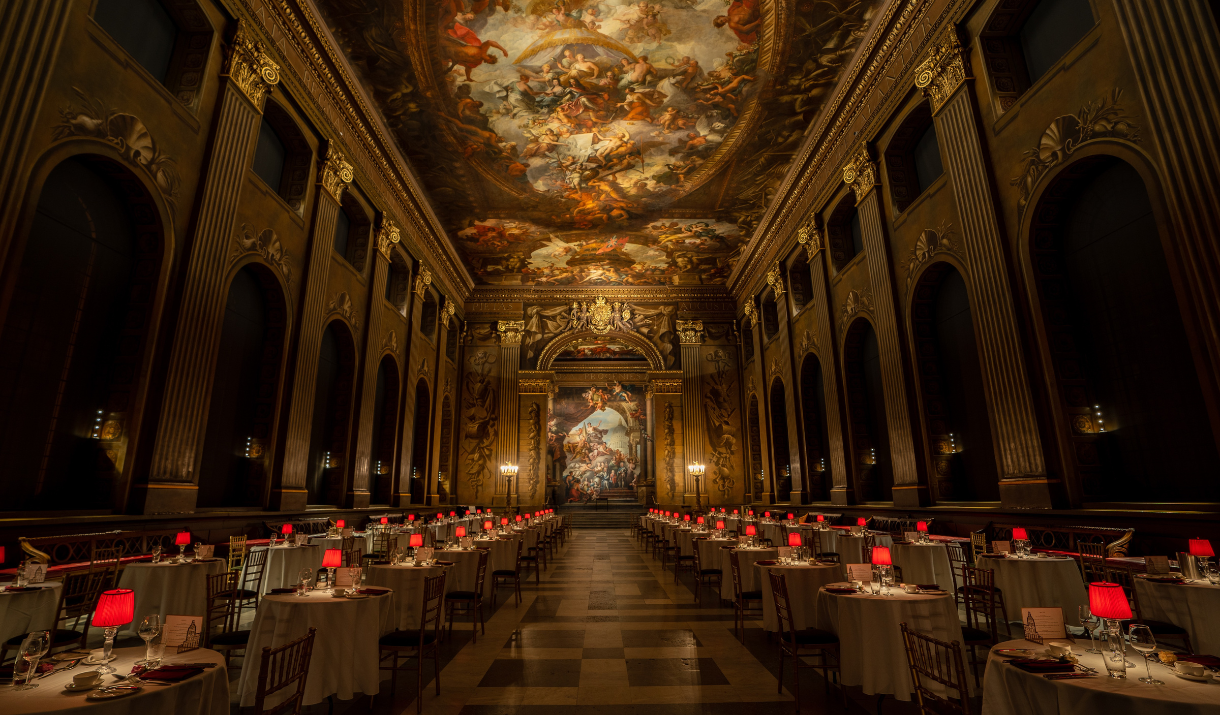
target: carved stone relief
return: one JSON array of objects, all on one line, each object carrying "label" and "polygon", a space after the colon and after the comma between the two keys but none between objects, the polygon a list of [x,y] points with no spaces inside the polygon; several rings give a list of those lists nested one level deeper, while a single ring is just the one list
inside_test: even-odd
[{"label": "carved stone relief", "polygon": [[937,255],[943,253],[949,253],[961,260],[965,259],[953,237],[952,224],[942,223],[937,229],[926,229],[922,231],[914,246],[907,256],[906,265],[906,290],[909,294],[915,275],[920,267]]},{"label": "carved stone relief", "polygon": [[484,351],[479,351],[467,360],[471,369],[465,375],[462,402],[462,453],[467,482],[470,487],[472,500],[477,502],[489,474],[498,436],[498,391],[491,373],[497,358]]},{"label": "carved stone relief", "polygon": [[817,349],[817,343],[816,339],[811,331],[806,329],[803,334],[798,350],[799,354],[802,356]]},{"label": "carved stone relief", "polygon": [[527,472],[527,487],[529,498],[536,497],[540,479],[540,469],[541,423],[540,408],[538,402],[531,402],[527,411],[526,421],[527,425],[527,436],[530,454]]},{"label": "carved stone relief", "polygon": [[845,331],[847,326],[856,315],[862,311],[872,312],[872,302],[871,289],[867,289],[862,292],[854,290],[849,291],[841,310],[839,321],[839,330],[841,334]]},{"label": "carved stone relief", "polygon": [[360,319],[359,314],[346,291],[341,291],[331,298],[328,304],[327,315],[334,314],[339,314],[349,321],[354,331],[358,331],[360,326]]},{"label": "carved stone relief", "polygon": [[396,333],[394,330],[390,330],[383,340],[382,346],[382,350],[391,352],[397,355],[398,351],[398,343]]},{"label": "carved stone relief", "polygon": [[709,483],[719,491],[724,500],[731,499],[736,482],[734,475],[734,459],[738,440],[736,435],[739,422],[736,407],[733,360],[725,350],[716,349],[704,358],[714,367],[705,382],[703,398],[707,436],[711,448],[708,457],[712,467]]},{"label": "carved stone relief", "polygon": [[259,255],[280,272],[287,286],[292,287],[292,270],[287,251],[283,247],[276,233],[270,227],[256,234],[254,228],[250,225],[243,222],[240,232],[233,235],[233,247],[229,261],[230,266],[242,256],[252,253]]},{"label": "carved stone relief", "polygon": [[663,415],[663,432],[664,454],[663,458],[665,483],[669,493],[669,497],[671,501],[675,498],[677,489],[674,463],[675,459],[674,407],[672,402],[666,400]]}]

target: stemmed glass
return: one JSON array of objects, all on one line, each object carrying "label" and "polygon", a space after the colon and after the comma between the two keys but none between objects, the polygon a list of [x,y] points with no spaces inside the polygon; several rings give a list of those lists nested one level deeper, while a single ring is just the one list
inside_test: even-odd
[{"label": "stemmed glass", "polygon": [[144,617],[138,628],[138,635],[146,642],[146,653],[145,658],[137,663],[151,667],[161,660],[154,656],[152,641],[161,633],[161,624],[159,614],[149,614]]},{"label": "stemmed glass", "polygon": [[1139,681],[1150,685],[1162,685],[1165,683],[1152,677],[1148,655],[1156,649],[1156,643],[1153,633],[1148,626],[1141,624],[1131,624],[1129,628],[1129,640],[1132,647],[1143,655],[1145,659],[1147,678],[1140,678]]},{"label": "stemmed glass", "polygon": [[1078,605],[1078,613],[1079,621],[1086,631],[1090,638],[1091,647],[1085,652],[1091,654],[1100,654],[1103,652],[1096,648],[1093,634],[1093,630],[1100,622],[1099,618],[1091,614],[1088,606],[1082,605]]},{"label": "stemmed glass", "polygon": [[298,595],[304,596],[307,593],[308,585],[313,573],[312,568],[307,567],[301,569],[298,574]]},{"label": "stemmed glass", "polygon": [[[46,631],[38,631],[30,634],[23,643],[19,654],[27,663],[25,683],[21,685],[14,685],[14,690],[27,690],[39,687],[38,685],[30,682],[37,670],[38,660],[49,650],[50,642],[50,633]],[[14,683],[16,683],[16,675],[14,675]],[[14,673],[16,673],[16,668],[14,664]]]},{"label": "stemmed glass", "polygon": [[151,550],[152,560],[153,563],[159,563],[161,558],[162,548],[161,544],[157,543],[152,546]]}]

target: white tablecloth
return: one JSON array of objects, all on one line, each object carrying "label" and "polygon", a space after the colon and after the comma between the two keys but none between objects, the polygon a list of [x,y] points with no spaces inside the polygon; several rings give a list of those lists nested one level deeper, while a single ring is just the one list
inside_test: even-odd
[{"label": "white tablecloth", "polygon": [[[721,547],[730,545],[734,546],[738,543],[736,539],[717,539],[709,538],[697,542],[699,550],[698,556],[701,568],[706,569],[714,569],[721,568],[722,562],[721,555]],[[723,574],[723,578],[731,578],[731,573],[727,572]]]},{"label": "white tablecloth", "polygon": [[[446,593],[457,591],[474,591],[476,586],[479,554],[481,550],[473,549],[468,551],[462,550],[447,550],[438,549],[433,553],[436,560],[454,562],[446,581]],[[492,580],[491,575],[491,558],[490,553],[483,588],[483,596],[489,600]]]},{"label": "white tablecloth", "polygon": [[24,635],[36,630],[47,630],[52,627],[60,594],[62,589],[62,583],[57,580],[33,585],[38,590],[21,592],[0,592],[0,642],[19,635]]},{"label": "white tablecloth", "polygon": [[[332,597],[319,589],[304,597],[293,595],[268,595],[263,597],[253,624],[238,686],[241,707],[253,706],[255,700],[262,647],[280,647],[307,634],[309,627],[317,628],[303,703],[310,706],[333,694],[344,701],[358,694],[377,694],[379,685],[378,638],[392,629],[392,593],[355,600]],[[289,692],[280,691],[281,698],[268,698],[267,706],[283,702]]]},{"label": "white tablecloth", "polygon": [[168,615],[196,616],[202,617],[206,616],[207,600],[207,576],[224,573],[228,568],[225,559],[214,560],[184,564],[138,562],[129,564],[124,568],[120,578],[119,587],[134,590],[135,600],[133,622],[120,628],[120,633],[136,633],[143,618],[148,615],[158,614],[163,624]]},{"label": "white tablecloth", "polygon": [[[758,549],[738,549],[740,574],[742,585],[740,589],[744,592],[760,589],[753,564],[757,560],[776,560],[779,551],[775,548],[760,548]],[[730,601],[734,599],[734,588],[730,550],[721,550],[721,563],[722,575],[721,598]]]},{"label": "white tablecloth", "polygon": [[392,611],[388,623],[389,630],[416,630],[420,627],[424,597],[424,582],[426,578],[439,575],[446,567],[436,566],[400,566],[374,565],[369,568],[367,579],[367,586],[383,587],[392,589]]},{"label": "white tablecloth", "polygon": [[940,588],[952,591],[954,582],[947,549],[944,544],[933,543],[928,545],[916,544],[898,544],[891,547],[891,556],[893,564],[901,568],[904,582],[910,584],[937,584]]},{"label": "white tablecloth", "polygon": [[[251,549],[251,553],[260,550],[269,550],[264,568],[261,590],[264,594],[275,588],[295,587],[299,581],[299,572],[306,567],[313,569],[313,578],[315,582],[325,553],[322,548],[315,546],[289,547],[285,546],[268,547],[259,546]],[[240,583],[245,584],[244,572]]]},{"label": "white tablecloth", "polygon": [[[839,635],[843,683],[849,686],[862,686],[865,694],[891,694],[899,700],[911,700],[911,677],[899,624],[904,622],[912,629],[945,641],[964,642],[954,600],[951,595],[933,596],[907,594],[892,588],[890,596],[852,595],[838,595],[822,590],[818,594],[816,627]],[[973,689],[973,678],[968,677],[969,684]]]},{"label": "white tablecloth", "polygon": [[487,570],[486,580],[490,582],[492,572],[496,570],[515,570],[517,553],[517,540],[510,538],[482,540],[474,540],[474,545],[481,548],[490,547],[490,555]]},{"label": "white tablecloth", "polygon": [[1062,607],[1065,624],[1079,626],[1078,607],[1089,603],[1087,591],[1077,563],[1073,558],[979,558],[979,566],[994,571],[994,586],[1002,591],[1008,620],[1021,621],[1021,608]]},{"label": "white tablecloth", "polygon": [[[993,651],[988,661],[984,678],[982,711],[984,715],[1127,715],[1196,715],[1220,713],[1220,682],[1199,683],[1176,677],[1165,667],[1152,663],[1152,675],[1166,684],[1152,687],[1137,680],[1147,672],[1141,655],[1129,649],[1127,658],[1137,665],[1127,669],[1127,679],[1114,679],[1107,676],[1103,656],[1083,653],[1084,648],[1074,648],[1081,665],[1098,669],[1100,677],[1052,681],[1005,663]],[[1022,640],[999,643],[995,648],[1027,648],[1042,650],[1041,646]]]},{"label": "white tablecloth", "polygon": [[[835,552],[840,554],[842,564],[863,563],[870,563],[870,557],[864,553],[865,536],[852,536],[849,531],[842,529],[832,529],[821,533],[821,543],[823,552]],[[893,543],[892,538],[888,533],[872,532],[874,545],[892,547]]]},{"label": "white tablecloth", "polygon": [[[0,690],[0,711],[6,715],[40,714],[73,710],[93,715],[226,715],[230,712],[228,681],[223,655],[209,649],[197,649],[179,654],[167,649],[163,660],[164,664],[213,662],[219,664],[193,677],[169,686],[146,686],[135,695],[111,701],[86,701],[86,693],[65,692],[64,687],[72,682],[72,677],[89,667],[83,663],[73,670],[38,680],[39,688],[23,691],[13,691],[6,683]],[[127,674],[137,661],[144,657],[146,648],[138,647],[114,649],[116,659],[109,664],[119,673]],[[117,682],[113,677],[105,676],[109,683]]]},{"label": "white tablecloth", "polygon": [[824,565],[786,566],[765,566],[755,563],[752,568],[757,572],[755,581],[761,585],[764,629],[771,632],[778,632],[780,624],[776,611],[768,571],[781,573],[786,576],[789,603],[793,616],[795,629],[800,630],[813,626],[816,622],[817,595],[822,586],[832,583],[839,583],[845,580],[845,569],[842,564]]},{"label": "white tablecloth", "polygon": [[1199,582],[1179,585],[1150,582],[1137,576],[1135,583],[1142,614],[1145,619],[1164,621],[1187,629],[1195,653],[1220,655],[1220,586]]}]

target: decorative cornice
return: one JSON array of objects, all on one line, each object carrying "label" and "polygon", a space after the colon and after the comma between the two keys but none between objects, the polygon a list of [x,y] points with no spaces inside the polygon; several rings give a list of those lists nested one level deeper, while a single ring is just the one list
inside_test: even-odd
[{"label": "decorative cornice", "polygon": [[387,213],[382,212],[379,226],[376,238],[377,250],[389,261],[392,254],[392,245],[400,243],[401,235],[399,229]]},{"label": "decorative cornice", "polygon": [[951,24],[942,31],[928,53],[927,58],[916,70],[915,87],[923,90],[923,94],[930,99],[933,113],[937,113],[944,104],[969,77],[969,61],[962,47],[958,28]]},{"label": "decorative cornice", "polygon": [[871,151],[868,143],[863,141],[858,147],[850,160],[843,168],[843,181],[850,186],[854,193],[858,205],[878,185],[877,164],[873,161]]},{"label": "decorative cornice", "polygon": [[702,333],[704,328],[702,320],[687,321],[683,320],[676,320],[676,329],[679,335],[680,343],[684,345],[691,344],[701,344],[703,339]]},{"label": "decorative cornice", "polygon": [[518,394],[550,394],[552,387],[552,381],[544,378],[526,378],[518,377]]},{"label": "decorative cornice", "polygon": [[414,284],[414,292],[421,300],[424,296],[427,288],[432,282],[432,275],[426,266],[421,265],[419,271],[416,276]]},{"label": "decorative cornice", "polygon": [[782,268],[779,262],[776,261],[766,275],[766,280],[768,284],[774,290],[774,296],[777,301],[784,295],[784,290]]},{"label": "decorative cornice", "polygon": [[654,378],[649,381],[654,394],[681,394],[683,385],[682,377],[668,378]]},{"label": "decorative cornice", "polygon": [[512,321],[508,321],[502,320],[497,322],[497,329],[500,334],[501,345],[506,346],[520,346],[524,332],[525,324],[524,320]]},{"label": "decorative cornice", "polygon": [[230,78],[234,84],[262,112],[266,95],[272,86],[279,83],[280,78],[279,65],[274,62],[266,52],[263,43],[257,40],[255,35],[246,22],[238,20],[236,28],[222,75]]},{"label": "decorative cornice", "polygon": [[327,141],[323,161],[320,166],[320,182],[324,188],[337,202],[341,201],[342,194],[354,177],[352,165],[348,163],[335,142]]},{"label": "decorative cornice", "polygon": [[480,285],[474,288],[468,298],[468,303],[476,302],[489,303],[519,302],[536,304],[543,303],[569,303],[573,300],[589,300],[600,295],[611,301],[627,301],[632,303],[689,301],[703,304],[723,302],[725,311],[732,311],[731,296],[725,286],[664,286],[642,287],[603,286],[497,286]]},{"label": "decorative cornice", "polygon": [[812,260],[817,253],[822,248],[824,244],[821,231],[817,226],[815,216],[811,214],[807,220],[797,229],[797,242],[805,248],[808,260]]}]

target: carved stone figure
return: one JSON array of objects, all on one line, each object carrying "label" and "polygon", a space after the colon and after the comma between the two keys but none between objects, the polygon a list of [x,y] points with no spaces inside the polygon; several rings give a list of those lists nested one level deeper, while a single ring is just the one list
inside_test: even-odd
[{"label": "carved stone figure", "polygon": [[465,374],[462,402],[463,441],[462,453],[468,482],[472,491],[472,499],[477,501],[488,474],[498,434],[497,390],[490,373],[497,358],[484,351],[479,351],[467,361],[474,369]]}]

